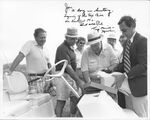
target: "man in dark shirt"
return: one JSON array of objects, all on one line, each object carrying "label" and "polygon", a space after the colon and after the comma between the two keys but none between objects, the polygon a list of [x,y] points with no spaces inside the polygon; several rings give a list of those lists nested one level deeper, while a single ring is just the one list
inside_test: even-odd
[{"label": "man in dark shirt", "polygon": [[[69,28],[68,27],[67,32],[65,35],[65,39],[63,43],[57,48],[55,62],[56,63],[64,59],[68,61],[68,65],[66,66],[64,78],[65,77],[66,79],[73,87],[76,86],[76,88],[83,88],[84,83],[83,82],[78,76],[76,73],[76,56],[74,52],[73,46],[75,43],[77,39],[77,29],[75,28]],[[55,80],[57,96],[57,100],[55,112],[57,117],[61,117],[62,116],[62,112],[66,101],[70,96],[70,91],[68,87],[66,85],[63,80],[59,79],[60,80]],[[75,114],[76,112],[76,103],[75,105],[71,107],[75,108],[70,110],[71,114]],[[62,67],[62,64],[61,64],[56,67],[56,71],[60,71]],[[74,97],[74,99],[78,99],[76,98]],[[70,101],[72,100],[71,98]]]}]

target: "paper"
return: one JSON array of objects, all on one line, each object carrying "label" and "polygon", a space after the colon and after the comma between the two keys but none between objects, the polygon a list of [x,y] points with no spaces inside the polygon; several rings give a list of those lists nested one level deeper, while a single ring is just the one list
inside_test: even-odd
[{"label": "paper", "polygon": [[[125,78],[120,88],[119,87],[119,91],[125,94],[126,95],[131,94],[130,88],[129,87],[128,80],[129,79]],[[114,72],[110,74],[113,75],[117,75],[115,76],[119,75],[122,75],[123,73],[118,72]]]},{"label": "paper", "polygon": [[[114,75],[118,76],[116,75],[121,75],[124,73],[118,72],[114,72],[110,74],[102,71],[97,71],[99,72],[95,73],[101,77],[101,81],[103,81],[100,83],[108,87],[111,87],[112,85],[115,81],[115,77],[112,76]],[[122,84],[122,85],[118,90],[121,92],[126,95],[131,94],[131,93],[128,82],[127,78],[125,78],[125,79]]]},{"label": "paper", "polygon": [[91,82],[90,86],[96,88],[101,89],[114,94],[117,94],[117,89],[111,87],[105,86],[105,85],[92,82]]},{"label": "paper", "polygon": [[78,105],[77,105],[84,119],[85,118],[91,118],[108,119],[125,118],[131,119],[132,118],[138,118],[138,116],[132,111],[131,110],[126,112],[126,111],[119,106],[105,91],[101,91],[100,93],[91,94],[87,94],[83,95],[83,96],[79,102]]},{"label": "paper", "polygon": [[129,94],[131,94],[131,90],[130,90],[127,78],[125,78],[120,88],[119,89],[120,91],[124,91],[128,93]]},{"label": "paper", "polygon": [[115,80],[115,78],[110,74],[102,71],[98,71],[97,74],[98,75],[101,77],[101,84],[102,84],[106,86],[111,87]]}]

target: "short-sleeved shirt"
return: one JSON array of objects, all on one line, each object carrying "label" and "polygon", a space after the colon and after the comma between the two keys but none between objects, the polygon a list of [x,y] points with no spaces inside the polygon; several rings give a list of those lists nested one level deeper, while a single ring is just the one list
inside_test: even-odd
[{"label": "short-sleeved shirt", "polygon": [[47,52],[46,54],[46,50],[38,45],[36,41],[27,41],[22,48],[20,52],[24,54],[26,58],[27,70],[28,73],[43,73],[47,71],[48,69],[47,63],[49,62],[49,58]]},{"label": "short-sleeved shirt", "polygon": [[115,48],[113,49],[115,54],[119,61],[120,58],[121,52],[120,50],[119,52],[119,50]]},{"label": "short-sleeved shirt", "polygon": [[92,74],[100,70],[107,68],[112,65],[118,63],[118,60],[114,53],[113,48],[108,44],[102,44],[103,47],[101,52],[100,55],[96,55],[92,50],[91,47],[86,48],[83,53],[81,63],[81,70],[82,72],[87,71],[89,71],[90,74]]},{"label": "short-sleeved shirt", "polygon": [[[64,41],[57,49],[56,53],[55,62],[56,63],[64,59],[68,61],[68,65],[69,63],[73,69],[76,70],[76,56],[73,48],[72,48],[68,45],[66,41]],[[62,66],[61,64],[57,66],[56,69],[57,71],[61,70]]]},{"label": "short-sleeved shirt", "polygon": [[81,62],[82,54],[76,47],[75,52],[76,56],[76,60],[77,68],[81,68]]}]

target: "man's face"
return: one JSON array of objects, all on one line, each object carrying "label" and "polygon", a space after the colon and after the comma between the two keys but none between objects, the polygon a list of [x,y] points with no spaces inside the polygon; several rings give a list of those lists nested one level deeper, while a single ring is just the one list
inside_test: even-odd
[{"label": "man's face", "polygon": [[35,38],[39,46],[43,46],[45,44],[46,40],[46,33],[45,32],[41,32],[41,34],[40,32],[36,38]]},{"label": "man's face", "polygon": [[124,46],[124,44],[127,39],[128,38],[124,35],[121,35],[119,39],[120,44],[123,46]]},{"label": "man's face", "polygon": [[124,23],[126,22],[122,22],[119,26],[120,29],[123,35],[125,35],[129,40],[132,36],[134,31],[134,28],[133,27],[129,27]]},{"label": "man's face", "polygon": [[112,38],[107,38],[107,42],[112,46],[114,47],[116,43],[116,39]]},{"label": "man's face", "polygon": [[76,44],[78,48],[83,48],[85,44],[85,42],[86,41],[82,40],[77,43]]},{"label": "man's face", "polygon": [[75,44],[77,40],[77,37],[66,37],[66,40],[69,45],[70,46],[76,45]]},{"label": "man's face", "polygon": [[101,42],[97,42],[97,43],[90,45],[90,46],[93,51],[93,52],[98,53],[101,49]]}]

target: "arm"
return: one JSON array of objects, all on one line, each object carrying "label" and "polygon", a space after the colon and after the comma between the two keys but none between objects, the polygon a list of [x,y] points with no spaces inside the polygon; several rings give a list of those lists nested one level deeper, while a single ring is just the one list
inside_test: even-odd
[{"label": "arm", "polygon": [[129,79],[133,79],[139,76],[144,75],[144,76],[147,75],[147,39],[143,37],[139,39],[138,40],[138,37],[136,41],[138,41],[134,44],[136,49],[133,49],[132,52],[134,53],[131,53],[137,56],[131,58],[131,63],[135,63],[134,64],[130,71],[127,75]]},{"label": "arm", "polygon": [[[83,85],[83,82],[82,81],[74,70],[71,66],[70,63],[71,65],[70,58],[67,53],[67,49],[58,48],[56,52],[56,56],[55,63],[59,61],[64,59],[68,61],[68,65],[66,67],[65,71],[69,74],[72,79],[76,81],[77,85],[79,85],[82,89]],[[56,69],[59,70],[62,66],[62,64],[59,65],[59,67],[58,65]]]},{"label": "arm", "polygon": [[109,67],[107,68],[111,71],[114,71],[115,67],[117,67],[117,65],[119,64],[115,63]]},{"label": "arm", "polygon": [[118,64],[114,69],[115,72],[119,72],[123,73],[124,72],[123,63],[124,62],[122,62]]},{"label": "arm", "polygon": [[118,58],[117,58],[111,45],[107,44],[106,50],[105,53],[107,56],[107,63],[108,61],[107,65],[108,64],[102,71],[107,72],[105,73],[110,73],[114,71],[116,68],[119,62]]},{"label": "arm", "polygon": [[68,64],[66,68],[67,73],[71,76],[71,78],[75,80],[78,85],[82,88],[83,88],[83,82],[82,81],[76,73],[71,66],[71,65]]},{"label": "arm", "polygon": [[18,65],[23,59],[25,57],[23,53],[19,52],[19,53],[13,62],[9,70],[10,75],[15,69]]},{"label": "arm", "polygon": [[81,60],[81,69],[83,76],[84,81],[87,83],[91,82],[90,75],[89,74],[88,61],[88,53],[87,48],[83,53]]},{"label": "arm", "polygon": [[125,71],[124,70],[123,59],[124,51],[126,43],[126,41],[122,47],[123,47],[123,50],[120,56],[121,61],[120,62],[114,69],[115,72],[119,72],[124,73]]},{"label": "arm", "polygon": [[110,66],[107,68],[111,71],[114,71],[114,68],[117,67],[117,66],[119,62],[116,56],[112,47],[110,46],[109,48],[110,52],[109,50],[110,56]]},{"label": "arm", "polygon": [[85,83],[90,83],[92,79],[93,80],[96,80],[101,81],[101,77],[99,75],[95,74],[91,74],[90,76],[88,71],[83,71],[85,72],[82,72],[84,80],[85,80]]},{"label": "arm", "polygon": [[52,68],[50,67],[52,66],[50,62],[47,63],[48,68]]},{"label": "arm", "polygon": [[90,78],[89,73],[88,71],[83,71],[85,72],[82,72],[84,80],[86,83],[91,82]]},{"label": "arm", "polygon": [[52,66],[49,58],[50,58],[50,54],[49,54],[47,49],[45,48],[44,47],[43,51],[45,54],[45,60],[46,58],[48,68],[50,68]]}]

